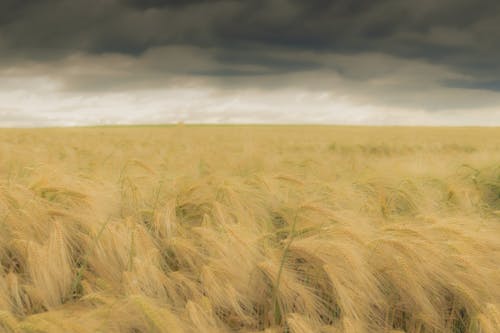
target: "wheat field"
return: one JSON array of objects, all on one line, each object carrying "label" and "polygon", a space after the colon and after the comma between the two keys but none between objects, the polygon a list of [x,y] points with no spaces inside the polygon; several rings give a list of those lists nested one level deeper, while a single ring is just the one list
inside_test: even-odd
[{"label": "wheat field", "polygon": [[176,126],[156,127],[77,128],[55,129],[1,129],[0,134],[0,332],[317,332],[500,333],[500,130],[496,128],[419,128],[295,126]]}]

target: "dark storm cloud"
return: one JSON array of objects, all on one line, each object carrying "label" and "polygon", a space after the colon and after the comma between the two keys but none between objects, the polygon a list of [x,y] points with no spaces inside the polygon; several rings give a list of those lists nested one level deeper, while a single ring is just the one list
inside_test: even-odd
[{"label": "dark storm cloud", "polygon": [[448,87],[457,88],[475,89],[480,90],[484,90],[495,91],[500,92],[500,80],[477,80],[473,81],[467,80],[448,80],[444,82]]},{"label": "dark storm cloud", "polygon": [[216,2],[218,1],[206,0],[125,0],[121,3],[135,8],[144,9],[170,7],[184,7],[197,4],[204,3]]},{"label": "dark storm cloud", "polygon": [[[423,1],[313,0],[244,0],[240,1],[188,0],[60,0],[34,1],[2,0],[0,4],[0,63],[9,64],[23,60],[40,61],[55,61],[79,53],[94,55],[119,54],[139,58],[154,48],[185,47],[196,48],[202,58],[205,53],[211,65],[184,64],[175,68],[169,65],[161,66],[162,58],[155,58],[157,70],[154,75],[180,74],[220,77],[250,77],[312,71],[331,70],[350,79],[366,80],[374,70],[367,70],[365,75],[354,68],[326,65],[318,59],[325,54],[356,55],[370,53],[382,54],[401,59],[412,59],[445,67],[453,72],[468,77],[465,81],[441,81],[443,87],[497,90],[500,71],[500,2],[491,0],[480,1],[464,0]],[[152,75],[151,64],[146,64],[145,73],[137,73],[137,77]],[[301,52],[308,52],[307,60],[294,55]],[[164,61],[172,61],[171,57],[166,56]]]}]

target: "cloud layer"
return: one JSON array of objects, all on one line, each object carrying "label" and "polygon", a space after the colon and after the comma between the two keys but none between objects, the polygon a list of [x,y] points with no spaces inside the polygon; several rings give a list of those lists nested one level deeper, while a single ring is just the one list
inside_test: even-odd
[{"label": "cloud layer", "polygon": [[[178,102],[157,107],[156,116],[161,119],[182,118],[178,113],[186,112],[184,95],[174,96],[173,92],[186,91],[197,92],[199,115],[192,119],[232,119],[240,113],[256,122],[267,122],[277,118],[284,122],[314,122],[320,109],[329,121],[339,121],[338,106],[347,104],[351,114],[366,112],[366,108],[391,115],[392,110],[404,110],[419,119],[421,113],[452,119],[453,112],[477,114],[463,119],[464,124],[480,114],[485,123],[500,123],[495,110],[500,102],[500,8],[499,1],[404,1],[388,0],[378,1],[274,0],[212,1],[208,0],[172,1],[149,0],[72,0],[22,1],[6,0],[0,3],[0,93],[4,96],[0,103],[0,112],[11,114],[20,108],[14,97],[24,91],[32,100],[31,104],[24,101],[23,117],[37,122],[44,111],[37,111],[32,101],[49,104],[50,98],[85,102],[108,100],[100,108],[123,108],[125,104],[109,101],[121,94],[131,97],[167,95]],[[310,100],[311,106],[291,118],[278,110],[292,107],[301,96],[326,96],[321,107]],[[240,104],[217,118],[206,105],[240,98]],[[254,100],[261,100],[268,110],[281,115],[272,117],[247,110],[255,105]],[[0,119],[5,124],[7,118],[0,113]],[[75,106],[73,112],[85,112]],[[352,122],[356,123],[356,115],[351,115]]]}]

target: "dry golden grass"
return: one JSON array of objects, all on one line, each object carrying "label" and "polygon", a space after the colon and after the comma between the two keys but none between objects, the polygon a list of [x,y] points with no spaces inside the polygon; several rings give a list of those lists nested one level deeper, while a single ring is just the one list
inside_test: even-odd
[{"label": "dry golden grass", "polygon": [[374,128],[274,126],[176,126],[164,127],[0,130],[0,332],[315,332],[500,333],[500,129],[468,128]]}]

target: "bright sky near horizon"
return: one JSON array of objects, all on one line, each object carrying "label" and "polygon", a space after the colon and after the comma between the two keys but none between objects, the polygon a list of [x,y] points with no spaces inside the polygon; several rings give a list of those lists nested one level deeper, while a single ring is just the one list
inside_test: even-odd
[{"label": "bright sky near horizon", "polygon": [[27,1],[5,0],[0,2],[0,127],[65,126],[107,124],[204,123],[294,123],[392,125],[472,125],[500,126],[500,5],[498,1],[447,0],[441,1],[296,0],[168,0],[67,0]]}]

